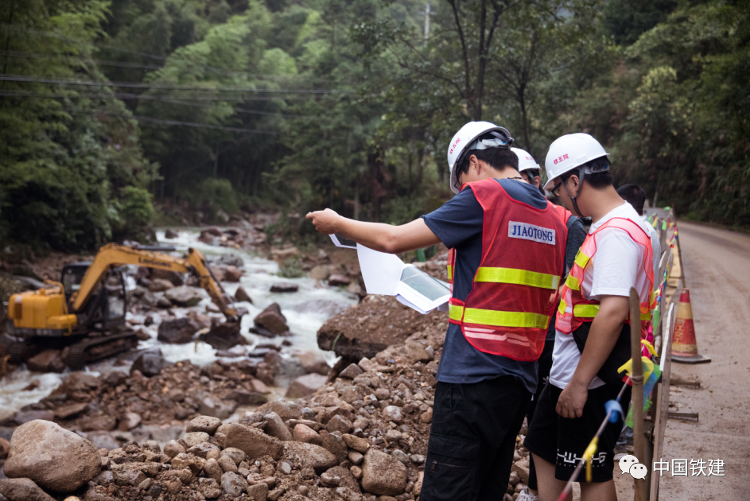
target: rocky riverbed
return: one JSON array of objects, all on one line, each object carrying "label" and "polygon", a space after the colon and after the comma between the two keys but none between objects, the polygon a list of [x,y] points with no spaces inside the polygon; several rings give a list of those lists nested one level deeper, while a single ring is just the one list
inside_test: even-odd
[{"label": "rocky riverbed", "polygon": [[[247,313],[238,332],[222,332],[223,320],[202,291],[173,275],[131,270],[129,324],[140,336],[139,350],[96,364],[87,371],[40,374],[24,379],[29,370],[19,370],[3,379],[25,397],[13,401],[25,404],[0,416],[0,499],[59,501],[165,500],[402,501],[420,498],[437,372],[447,323],[446,313],[418,314],[389,297],[360,295],[359,270],[349,250],[328,249],[315,253],[301,253],[290,246],[265,251],[275,261],[258,258],[245,252],[266,244],[258,227],[247,228],[158,234],[161,241],[197,247],[212,260],[212,270]],[[527,479],[527,455],[518,436],[515,463],[504,501],[514,501]],[[274,274],[291,255],[307,277],[283,280]],[[445,253],[420,265],[436,277],[445,279]],[[56,371],[54,353],[34,362]]]}]

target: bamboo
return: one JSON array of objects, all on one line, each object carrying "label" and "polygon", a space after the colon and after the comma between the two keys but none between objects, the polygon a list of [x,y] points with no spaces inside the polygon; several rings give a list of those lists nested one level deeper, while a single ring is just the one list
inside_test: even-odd
[{"label": "bamboo", "polygon": [[[643,414],[643,371],[641,358],[640,301],[636,290],[631,287],[630,296],[630,321],[632,369],[631,377],[632,381],[632,397],[634,446],[634,454],[639,460],[645,460],[645,440]],[[645,480],[634,479],[635,501],[647,501],[647,485]]]}]

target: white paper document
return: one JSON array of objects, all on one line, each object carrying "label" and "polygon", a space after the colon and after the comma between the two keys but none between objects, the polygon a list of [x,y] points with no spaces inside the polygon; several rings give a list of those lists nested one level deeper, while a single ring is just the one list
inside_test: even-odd
[{"label": "white paper document", "polygon": [[[449,284],[434,278],[418,268],[410,264],[404,264],[396,255],[379,252],[357,244],[358,257],[362,274],[368,294],[375,294],[395,296],[399,302],[423,314],[427,313],[447,303],[451,296]],[[446,308],[440,308],[442,312]]]}]

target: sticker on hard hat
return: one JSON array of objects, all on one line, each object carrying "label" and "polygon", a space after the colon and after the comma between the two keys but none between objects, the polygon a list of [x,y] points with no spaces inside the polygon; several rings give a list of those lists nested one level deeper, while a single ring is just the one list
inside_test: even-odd
[{"label": "sticker on hard hat", "polygon": [[555,245],[555,230],[537,226],[531,224],[511,221],[509,224],[508,235],[511,238],[524,239],[547,244]]}]

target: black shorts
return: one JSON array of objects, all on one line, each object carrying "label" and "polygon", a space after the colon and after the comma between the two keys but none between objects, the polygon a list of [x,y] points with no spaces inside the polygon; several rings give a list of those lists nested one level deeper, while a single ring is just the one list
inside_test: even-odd
[{"label": "black shorts", "polygon": [[[568,481],[573,473],[590,441],[594,437],[606,414],[605,403],[616,398],[622,386],[607,384],[598,388],[589,390],[581,418],[567,419],[558,415],[555,409],[562,390],[548,383],[544,388],[537,405],[524,445],[532,453],[555,465],[555,479]],[[592,460],[592,481],[597,482],[605,482],[613,479],[614,459],[614,449],[623,424],[621,419],[616,423],[608,423],[598,441],[598,449]],[[631,388],[628,386],[621,399],[626,409],[630,398]],[[585,481],[585,467],[579,474],[575,481]]]},{"label": "black shorts", "polygon": [[515,448],[515,441],[526,413],[531,394],[515,377],[505,376],[472,384],[455,384],[439,382],[436,389],[423,486],[419,501],[500,501],[506,492]]}]

